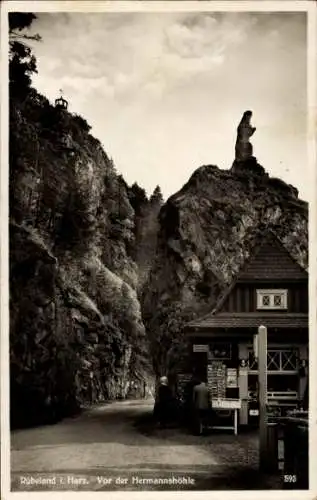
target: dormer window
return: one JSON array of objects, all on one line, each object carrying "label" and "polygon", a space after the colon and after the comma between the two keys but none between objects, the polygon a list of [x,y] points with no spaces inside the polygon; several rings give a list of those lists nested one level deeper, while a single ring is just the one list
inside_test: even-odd
[{"label": "dormer window", "polygon": [[257,291],[257,309],[268,310],[283,310],[287,309],[287,290],[283,289],[284,290],[278,289],[261,289]]}]

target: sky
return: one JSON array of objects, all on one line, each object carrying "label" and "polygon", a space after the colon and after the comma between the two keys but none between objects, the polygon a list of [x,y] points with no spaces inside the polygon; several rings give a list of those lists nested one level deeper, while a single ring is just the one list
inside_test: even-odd
[{"label": "sky", "polygon": [[165,198],[179,190],[200,165],[212,164],[226,170],[232,166],[237,126],[245,109],[253,110],[252,123],[257,129],[252,139],[254,154],[270,175],[281,178],[297,187],[303,199],[308,199],[309,188],[306,143],[306,13],[206,12],[121,13],[40,13],[30,30],[41,35],[42,41],[33,45],[39,71],[33,81],[35,87],[53,102],[61,89],[69,104],[69,111],[82,115],[92,127],[91,133],[101,141],[106,151],[129,184],[136,182],[150,194],[159,184]]}]

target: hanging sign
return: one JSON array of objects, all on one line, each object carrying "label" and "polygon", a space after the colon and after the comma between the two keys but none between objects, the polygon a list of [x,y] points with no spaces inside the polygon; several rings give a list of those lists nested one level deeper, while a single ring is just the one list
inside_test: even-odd
[{"label": "hanging sign", "polygon": [[249,415],[252,416],[259,416],[259,410],[257,409],[250,409],[249,411]]},{"label": "hanging sign", "polygon": [[212,400],[212,408],[217,409],[241,409],[241,400],[237,399],[218,399],[216,400]]},{"label": "hanging sign", "polygon": [[208,345],[200,344],[193,344],[193,352],[208,352]]}]

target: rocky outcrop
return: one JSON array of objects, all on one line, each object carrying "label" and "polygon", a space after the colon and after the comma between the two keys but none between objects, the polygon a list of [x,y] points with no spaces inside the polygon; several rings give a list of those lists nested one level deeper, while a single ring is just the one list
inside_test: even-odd
[{"label": "rocky outcrop", "polygon": [[181,190],[169,198],[160,213],[160,230],[158,238],[157,257],[148,281],[145,285],[142,302],[143,316],[151,339],[152,357],[157,374],[173,373],[181,360],[184,352],[183,326],[186,321],[210,311],[217,298],[237,274],[250,254],[253,245],[260,233],[270,228],[276,232],[285,246],[299,263],[306,267],[308,258],[308,213],[307,204],[299,199],[297,189],[278,179],[271,178],[253,156],[245,162],[235,161],[231,170],[220,170],[217,166],[207,165],[196,170],[187,183]]},{"label": "rocky outcrop", "polygon": [[26,100],[12,99],[10,105],[10,353],[11,375],[11,420],[13,426],[40,423],[51,421],[78,410],[81,406],[105,399],[126,396],[129,378],[144,377],[148,367],[145,334],[137,293],[138,269],[132,257],[135,245],[134,226],[134,211],[129,201],[126,188],[99,142],[89,134],[89,126],[82,118],[51,106],[47,100],[31,89]]},{"label": "rocky outcrop", "polygon": [[159,229],[159,213],[163,203],[163,199],[159,189],[159,191],[155,191],[146,204],[143,205],[140,216],[137,219],[136,246],[136,254],[135,258],[138,266],[139,290],[142,290],[147,280],[155,260],[157,245],[157,240]]}]

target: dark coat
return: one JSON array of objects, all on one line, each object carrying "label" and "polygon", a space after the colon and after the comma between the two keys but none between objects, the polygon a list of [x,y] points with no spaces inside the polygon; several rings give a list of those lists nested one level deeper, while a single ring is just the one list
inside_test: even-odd
[{"label": "dark coat", "polygon": [[154,413],[156,417],[159,421],[167,421],[171,417],[173,398],[171,388],[165,385],[161,385],[158,390],[157,396],[154,409]]}]

